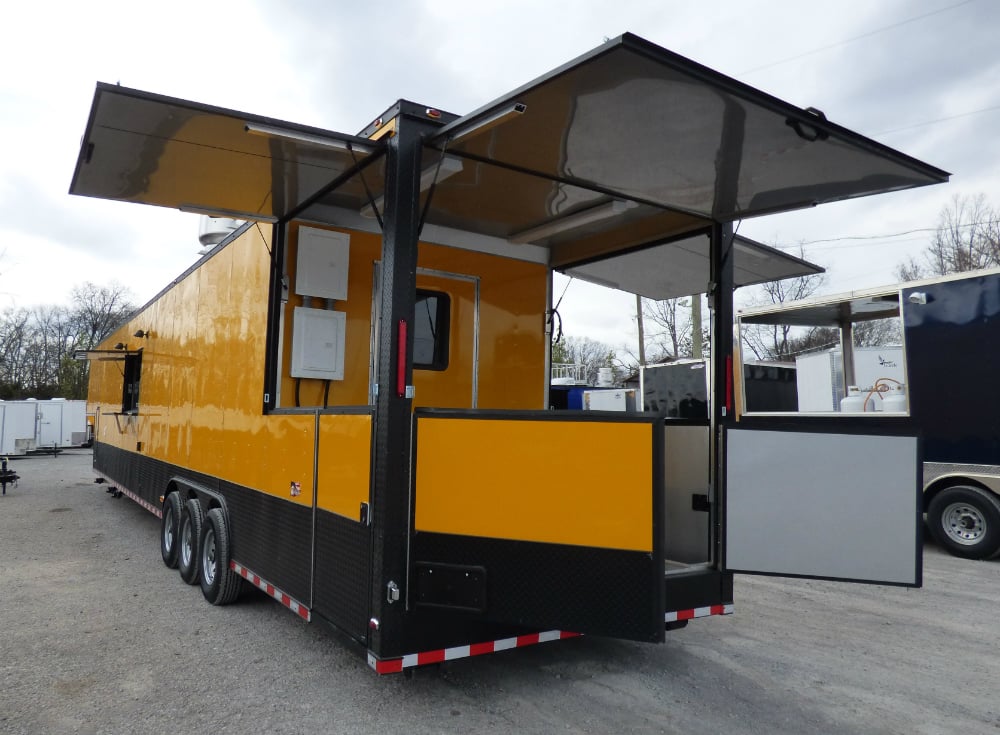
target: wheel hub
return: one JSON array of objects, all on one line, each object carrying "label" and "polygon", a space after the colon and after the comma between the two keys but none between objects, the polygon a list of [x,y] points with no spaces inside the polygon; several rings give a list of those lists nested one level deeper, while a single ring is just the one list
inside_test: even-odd
[{"label": "wheel hub", "polygon": [[191,562],[192,551],[191,524],[184,524],[181,531],[181,545],[180,552],[184,566],[189,566]]},{"label": "wheel hub", "polygon": [[954,503],[946,507],[942,515],[943,527],[948,537],[957,543],[963,545],[973,545],[979,542],[986,533],[987,529],[986,519],[977,509],[968,504],[962,503]]},{"label": "wheel hub", "polygon": [[203,563],[202,566],[202,575],[206,583],[210,585],[213,583],[216,571],[216,546],[214,533],[210,531],[205,535],[204,542],[204,546],[202,554]]}]

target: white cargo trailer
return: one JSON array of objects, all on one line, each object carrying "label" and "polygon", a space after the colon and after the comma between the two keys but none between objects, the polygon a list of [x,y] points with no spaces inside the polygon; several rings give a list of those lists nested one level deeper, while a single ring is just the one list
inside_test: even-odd
[{"label": "white cargo trailer", "polygon": [[7,401],[0,403],[0,451],[4,456],[15,455],[24,455],[36,448],[36,409],[34,402],[24,401]]},{"label": "white cargo trailer", "polygon": [[55,398],[50,400],[34,402],[37,410],[37,448],[42,450],[53,448],[66,448],[85,444],[87,437],[86,401]]}]

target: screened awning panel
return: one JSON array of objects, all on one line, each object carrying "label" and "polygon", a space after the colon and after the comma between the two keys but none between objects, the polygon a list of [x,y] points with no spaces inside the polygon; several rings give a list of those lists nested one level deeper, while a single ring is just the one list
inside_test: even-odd
[{"label": "screened awning panel", "polygon": [[[662,300],[706,292],[710,279],[709,238],[704,232],[657,245],[616,255],[589,263],[561,269],[566,274],[587,281],[641,295],[650,299]],[[823,268],[746,238],[736,236],[733,249],[735,286],[743,286],[823,272]]]},{"label": "screened awning panel", "polygon": [[[627,34],[484,107],[445,126],[433,142],[455,154],[478,158],[618,197],[677,209],[724,222],[847,198],[946,181],[949,174],[824,120],[821,116],[786,103],[632,35]],[[506,114],[514,103],[524,106],[522,113]]]},{"label": "screened awning panel", "polygon": [[[106,84],[98,84],[69,193],[157,205],[191,211],[251,219],[278,219],[289,213],[326,186],[380,152],[382,144],[347,135]],[[345,195],[357,207],[364,200]],[[368,178],[380,178],[376,165]]]}]

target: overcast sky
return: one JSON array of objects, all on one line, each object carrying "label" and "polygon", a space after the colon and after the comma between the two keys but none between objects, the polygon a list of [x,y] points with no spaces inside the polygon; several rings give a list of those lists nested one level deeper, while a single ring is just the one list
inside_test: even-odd
[{"label": "overcast sky", "polygon": [[[897,263],[926,249],[931,233],[891,234],[934,228],[940,211],[954,196],[983,193],[1000,207],[1000,66],[1000,2],[993,0],[849,0],[817,5],[788,0],[609,0],[469,2],[423,0],[350,3],[337,0],[260,0],[148,3],[98,2],[15,3],[4,8],[4,40],[0,47],[0,140],[0,307],[64,302],[74,284],[120,282],[143,304],[198,257],[198,216],[154,207],[68,196],[67,192],[97,81],[101,81],[353,134],[401,97],[459,114],[467,113],[627,30],[796,105],[817,107],[835,122],[953,173],[951,183],[742,222],[739,233],[795,252],[805,242],[805,256],[829,268],[828,292],[890,284]],[[568,333],[622,345],[634,342],[634,298],[573,281],[560,308]]]}]

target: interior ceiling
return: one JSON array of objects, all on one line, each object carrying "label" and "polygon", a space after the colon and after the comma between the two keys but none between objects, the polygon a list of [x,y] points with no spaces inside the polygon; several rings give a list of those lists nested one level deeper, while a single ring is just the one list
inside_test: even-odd
[{"label": "interior ceiling", "polygon": [[[628,33],[465,116],[428,131],[420,184],[426,198],[436,177],[426,221],[439,233],[454,231],[493,238],[509,256],[518,258],[524,243],[547,249],[551,265],[574,275],[658,298],[703,290],[707,279],[707,239],[700,235],[709,225],[846,198],[946,181],[948,174],[715,72]],[[370,212],[385,190],[385,139],[376,141],[101,83],[97,89],[70,190],[74,194],[145,203],[230,217],[279,221],[294,217],[343,226]],[[734,253],[738,284],[816,272],[816,267],[740,240]]]}]

